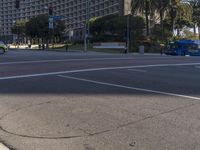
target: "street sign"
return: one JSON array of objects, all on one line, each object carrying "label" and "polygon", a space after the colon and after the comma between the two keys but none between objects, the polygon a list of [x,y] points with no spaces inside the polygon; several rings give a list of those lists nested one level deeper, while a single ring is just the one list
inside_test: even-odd
[{"label": "street sign", "polygon": [[56,22],[56,20],[60,20],[64,17],[62,16],[53,16],[53,18]]},{"label": "street sign", "polygon": [[51,15],[49,18],[49,29],[54,29],[54,19]]}]

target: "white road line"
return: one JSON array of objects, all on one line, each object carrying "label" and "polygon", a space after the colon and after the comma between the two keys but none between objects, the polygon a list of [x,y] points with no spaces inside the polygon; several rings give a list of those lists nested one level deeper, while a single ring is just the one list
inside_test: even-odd
[{"label": "white road line", "polygon": [[110,70],[125,69],[142,68],[158,67],[162,67],[177,66],[187,66],[200,65],[200,63],[185,63],[181,64],[163,64],[151,65],[147,65],[131,66],[115,67],[109,67],[99,68],[83,69],[67,71],[53,72],[42,73],[36,74],[30,74],[22,75],[12,76],[0,77],[0,80],[18,79],[24,78],[37,77],[53,75],[66,74],[71,73],[75,73],[88,72],[95,71]]},{"label": "white road line", "polygon": [[200,69],[200,66],[195,66],[195,68]]},{"label": "white road line", "polygon": [[142,72],[144,73],[148,71],[145,70],[141,70],[135,69],[128,69],[129,71]]},{"label": "white road line", "polygon": [[0,144],[0,150],[11,150],[5,146],[1,143]]},{"label": "white road line", "polygon": [[[27,61],[23,61],[7,62],[0,62],[0,65],[6,65],[21,64],[25,64],[40,63],[45,63],[58,62],[62,62],[77,61],[93,61],[98,60],[96,61],[101,60],[133,60],[137,59],[137,57],[133,58],[135,57],[128,57],[124,58],[91,58],[75,59],[65,59],[49,60],[43,60]],[[167,57],[148,57],[152,59],[155,58],[169,58]]]},{"label": "white road line", "polygon": [[85,79],[81,78],[79,78],[68,76],[62,75],[58,75],[58,77],[69,79],[77,80],[79,81],[91,83],[96,84],[110,86],[114,87],[127,89],[132,90],[141,91],[151,93],[166,95],[171,96],[184,98],[196,100],[200,100],[200,97],[196,97],[190,96],[179,94],[171,93],[160,91],[153,90],[140,88],[127,86],[116,84],[109,83],[103,82],[92,80]]},{"label": "white road line", "polygon": [[77,61],[94,61],[98,60],[96,61],[101,60],[133,60],[133,57],[128,57],[124,58],[89,58],[85,59],[87,58],[79,59],[65,59],[49,60],[40,60],[36,61],[38,60],[34,61],[24,61],[8,62],[4,62],[0,63],[0,65],[5,65],[20,64],[24,64],[39,63],[43,63],[58,62],[62,62]]}]

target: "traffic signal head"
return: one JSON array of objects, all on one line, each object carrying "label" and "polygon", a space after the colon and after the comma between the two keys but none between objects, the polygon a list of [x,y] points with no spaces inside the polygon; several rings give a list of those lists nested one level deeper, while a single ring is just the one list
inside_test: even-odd
[{"label": "traffic signal head", "polygon": [[53,7],[51,6],[49,6],[49,15],[52,16],[53,14]]},{"label": "traffic signal head", "polygon": [[18,9],[20,8],[20,0],[15,0],[15,8]]}]

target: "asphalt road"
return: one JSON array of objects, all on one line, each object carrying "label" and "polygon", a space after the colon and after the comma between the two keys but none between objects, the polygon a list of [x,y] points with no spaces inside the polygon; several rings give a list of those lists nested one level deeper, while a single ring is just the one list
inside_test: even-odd
[{"label": "asphalt road", "polygon": [[200,150],[200,57],[183,57],[152,55],[136,55],[88,53],[75,53],[31,51],[17,50],[19,51],[11,51],[5,55],[0,55],[0,140],[7,146],[16,150]]}]

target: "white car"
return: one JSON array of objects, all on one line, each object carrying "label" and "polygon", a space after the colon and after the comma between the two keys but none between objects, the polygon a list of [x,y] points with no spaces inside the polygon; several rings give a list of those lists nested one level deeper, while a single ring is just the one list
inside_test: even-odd
[{"label": "white car", "polygon": [[2,41],[0,41],[0,54],[3,54],[8,51],[8,46]]}]

